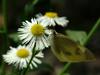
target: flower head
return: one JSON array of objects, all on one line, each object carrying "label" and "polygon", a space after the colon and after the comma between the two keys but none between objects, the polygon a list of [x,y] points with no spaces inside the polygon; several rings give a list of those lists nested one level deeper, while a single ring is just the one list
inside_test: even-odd
[{"label": "flower head", "polygon": [[[19,46],[16,48],[10,47],[10,50],[7,52],[8,53],[3,55],[4,61],[8,63],[9,64],[14,64],[15,66],[20,68],[21,69],[26,68],[28,63],[29,63],[30,60],[32,56],[32,51],[30,47],[20,46]],[[40,64],[41,62],[39,58],[42,58],[43,56],[42,52],[41,51],[35,55],[34,56],[31,63],[29,67],[32,69],[34,68],[32,67],[37,67],[37,64]]]},{"label": "flower head", "polygon": [[22,28],[20,28],[18,29],[19,33],[19,35],[18,35],[20,39],[21,39],[23,44],[29,44],[27,45],[33,48],[35,45],[35,50],[40,50],[44,49],[44,48],[49,46],[48,39],[48,35],[51,33],[50,30],[49,30],[44,26],[46,26],[45,23],[38,22],[36,19],[31,19],[31,22],[27,21],[22,23],[24,24],[23,25]]},{"label": "flower head", "polygon": [[67,18],[65,17],[59,17],[57,13],[55,12],[46,12],[44,16],[40,15],[37,15],[38,19],[38,21],[39,21],[46,24],[48,26],[55,26],[57,24],[61,26],[66,26],[69,21],[65,19]]}]

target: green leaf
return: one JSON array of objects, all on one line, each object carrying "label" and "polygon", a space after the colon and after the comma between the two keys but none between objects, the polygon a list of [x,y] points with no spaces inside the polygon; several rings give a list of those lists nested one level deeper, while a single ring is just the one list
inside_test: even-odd
[{"label": "green leaf", "polygon": [[19,40],[18,33],[13,33],[9,35],[9,39],[10,38],[15,42],[19,42]]},{"label": "green leaf", "polygon": [[69,73],[65,73],[62,75],[71,75]]},{"label": "green leaf", "polygon": [[87,35],[85,31],[81,31],[71,30],[67,30],[66,32],[69,37],[73,40],[80,43],[82,45],[83,45],[87,37]]},{"label": "green leaf", "polygon": [[0,33],[4,33],[4,31],[0,30]]},{"label": "green leaf", "polygon": [[33,1],[25,5],[25,6],[24,10],[26,14],[28,14],[34,10],[34,6],[38,3],[39,0],[33,0]]},{"label": "green leaf", "polygon": [[5,33],[4,29],[0,27],[0,33]]},{"label": "green leaf", "polygon": [[30,4],[26,4],[25,6],[25,10],[24,8],[26,14],[30,13],[31,11],[32,13],[33,7],[34,6]]}]

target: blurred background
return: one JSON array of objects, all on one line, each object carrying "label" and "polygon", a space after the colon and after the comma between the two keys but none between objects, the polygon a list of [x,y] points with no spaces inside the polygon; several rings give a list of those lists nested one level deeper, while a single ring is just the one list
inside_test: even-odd
[{"label": "blurred background", "polygon": [[[65,28],[57,27],[57,31],[59,32],[63,32],[65,29],[80,30],[86,31],[88,33],[96,22],[97,20],[100,16],[100,0],[6,0],[7,2],[7,26],[8,34],[12,34],[17,32],[18,26],[19,28],[22,23],[22,21],[26,20],[30,20],[31,18],[35,17],[36,14],[41,13],[43,14],[48,11],[53,11],[58,13],[60,17],[61,16],[66,16],[69,21],[70,21],[67,27]],[[88,42],[87,47],[93,52],[96,57],[97,60],[92,62],[80,63],[73,63],[69,68],[68,72],[69,74],[67,75],[100,75],[100,26],[99,26],[93,35],[90,41]],[[50,49],[46,50],[44,50],[45,56],[44,60],[43,58],[43,62],[40,66],[39,64],[39,68],[34,70],[34,72],[32,71],[29,72],[29,75],[58,75],[58,74],[65,64],[65,63],[60,62],[52,53]],[[6,52],[4,44],[5,44],[5,40],[3,39],[6,37],[1,34],[3,33],[0,33],[0,62],[2,62],[2,54]],[[3,12],[3,5],[2,7],[3,0],[0,0],[0,28],[2,31],[4,22],[3,17],[4,19]],[[14,41],[18,39],[17,38],[13,40],[9,38],[8,38],[9,43],[7,44],[10,46],[17,46],[18,44],[18,42]],[[10,66],[7,65],[6,72],[7,70],[8,74],[11,69]],[[0,65],[1,67],[1,63]]]}]

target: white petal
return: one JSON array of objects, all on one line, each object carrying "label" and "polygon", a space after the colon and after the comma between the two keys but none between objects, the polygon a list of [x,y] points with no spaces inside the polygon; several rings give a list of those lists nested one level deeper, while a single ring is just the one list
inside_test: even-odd
[{"label": "white petal", "polygon": [[64,17],[60,17],[62,18],[55,18],[56,23],[62,26],[68,25],[66,24],[70,21],[66,20],[66,18]]},{"label": "white petal", "polygon": [[50,19],[50,23],[54,26],[56,25],[54,21],[54,19]]},{"label": "white petal", "polygon": [[37,66],[37,65],[33,60],[32,63],[36,68]]},{"label": "white petal", "polygon": [[35,58],[33,59],[36,63],[41,64],[42,63],[39,59]]},{"label": "white petal", "polygon": [[38,57],[43,58],[44,56],[42,52],[41,51],[35,56]]}]

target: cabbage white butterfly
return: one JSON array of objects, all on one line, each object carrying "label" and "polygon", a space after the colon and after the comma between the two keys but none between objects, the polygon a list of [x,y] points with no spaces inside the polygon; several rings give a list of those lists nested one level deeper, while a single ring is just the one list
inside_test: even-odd
[{"label": "cabbage white butterfly", "polygon": [[51,34],[50,39],[51,49],[53,53],[60,61],[65,62],[81,62],[95,60],[95,56],[93,55],[91,51],[90,51],[86,48],[83,46],[82,46],[78,43],[72,40],[68,37],[62,34],[58,33],[54,31],[54,32],[55,33]]}]

